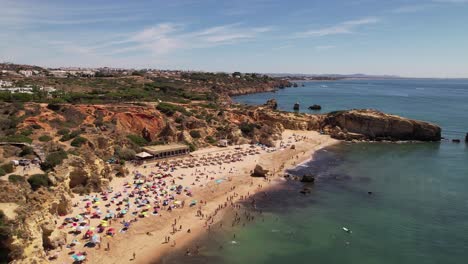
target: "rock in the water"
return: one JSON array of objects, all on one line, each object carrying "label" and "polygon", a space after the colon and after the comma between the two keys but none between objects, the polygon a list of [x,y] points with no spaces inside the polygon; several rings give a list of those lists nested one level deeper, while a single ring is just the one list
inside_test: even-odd
[{"label": "rock in the water", "polygon": [[441,129],[439,126],[426,122],[408,119],[394,115],[387,114],[374,110],[366,109],[362,110],[336,111],[328,114],[323,121],[322,128],[335,138],[347,140],[357,139],[358,140],[379,140],[404,141],[408,140],[427,141],[441,141]]},{"label": "rock in the water", "polygon": [[311,189],[306,187],[304,187],[300,192],[300,193],[305,194],[310,194],[311,193]]},{"label": "rock in the water", "polygon": [[264,169],[261,165],[257,164],[255,168],[254,169],[253,173],[250,175],[253,177],[266,177],[267,173],[268,175],[269,170]]},{"label": "rock in the water", "polygon": [[468,132],[465,137],[465,142],[468,143]]},{"label": "rock in the water", "polygon": [[462,141],[459,139],[453,139],[452,142],[455,143],[459,143]]},{"label": "rock in the water", "polygon": [[271,109],[276,110],[278,106],[276,99],[269,99],[265,104],[265,106]]},{"label": "rock in the water", "polygon": [[321,110],[322,109],[320,105],[314,104],[315,105],[309,106],[310,111],[311,110]]},{"label": "rock in the water", "polygon": [[301,182],[305,182],[312,183],[315,181],[315,177],[310,175],[304,175],[301,180]]},{"label": "rock in the water", "polygon": [[293,110],[298,111],[300,108],[300,104],[299,103],[295,103],[293,107]]}]

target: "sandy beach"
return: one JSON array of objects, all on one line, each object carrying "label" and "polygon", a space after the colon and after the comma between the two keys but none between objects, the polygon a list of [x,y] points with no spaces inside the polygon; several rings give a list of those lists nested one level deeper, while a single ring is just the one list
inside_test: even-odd
[{"label": "sandy beach", "polygon": [[[86,252],[86,262],[91,263],[148,263],[157,261],[162,255],[167,254],[174,250],[185,249],[194,238],[208,231],[211,226],[221,219],[224,213],[239,200],[244,199],[259,191],[265,190],[276,183],[283,181],[284,170],[295,166],[311,158],[314,152],[338,142],[328,136],[312,131],[296,131],[286,130],[283,134],[283,139],[276,142],[276,148],[253,147],[249,145],[233,146],[225,148],[213,147],[199,150],[192,153],[190,157],[172,158],[181,164],[196,160],[203,164],[196,166],[181,166],[170,171],[170,181],[175,185],[190,187],[190,197],[185,192],[175,196],[174,201],[183,205],[174,207],[171,211],[161,210],[156,214],[151,215],[143,213],[143,217],[138,218],[129,214],[124,216],[122,221],[132,221],[131,227],[125,232],[119,232],[111,237],[103,235],[100,239],[100,246],[89,248],[83,248],[85,241],[80,243],[72,248],[64,248],[60,251],[49,253],[58,255],[52,263],[72,263],[71,252]],[[127,165],[130,175],[125,178],[114,179],[111,184],[111,188],[116,192],[133,182],[132,175],[154,175],[159,173],[156,165],[162,161],[153,161],[138,166],[131,164]],[[246,154],[236,161],[221,164],[207,162],[216,157],[228,157],[236,152]],[[60,221],[64,221],[68,217],[82,213],[85,208],[80,206],[85,197],[76,195],[73,202],[77,205],[71,215],[61,217]],[[267,178],[257,178],[249,176],[257,164],[270,171]],[[97,226],[102,219],[88,219],[88,226]],[[77,240],[81,239],[82,235],[68,234],[67,241]],[[109,223],[109,227],[119,225],[122,219],[116,219]],[[107,210],[118,210],[114,204],[109,204]],[[197,203],[190,207],[189,203]],[[98,209],[101,205],[92,207]]]}]

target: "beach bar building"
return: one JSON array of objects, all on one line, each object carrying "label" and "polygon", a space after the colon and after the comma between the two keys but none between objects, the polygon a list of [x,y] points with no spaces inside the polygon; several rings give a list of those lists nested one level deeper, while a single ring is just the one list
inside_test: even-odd
[{"label": "beach bar building", "polygon": [[163,145],[149,146],[143,147],[143,150],[148,153],[152,155],[155,159],[161,158],[165,158],[177,156],[186,155],[190,153],[190,149],[189,146],[181,144],[171,144],[167,145]]}]

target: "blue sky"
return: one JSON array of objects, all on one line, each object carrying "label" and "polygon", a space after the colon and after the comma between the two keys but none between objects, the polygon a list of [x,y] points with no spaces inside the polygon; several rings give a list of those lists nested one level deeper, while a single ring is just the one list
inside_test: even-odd
[{"label": "blue sky", "polygon": [[112,0],[49,1],[41,0],[0,0],[0,61],[33,64],[52,67],[65,66],[83,66],[98,67],[103,66],[217,71],[312,73],[342,73],[388,74],[417,77],[468,77],[468,0],[280,0],[152,0]]}]

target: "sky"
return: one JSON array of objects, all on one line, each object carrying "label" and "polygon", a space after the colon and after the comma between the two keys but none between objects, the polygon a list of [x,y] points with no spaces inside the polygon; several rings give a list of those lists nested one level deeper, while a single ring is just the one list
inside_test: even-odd
[{"label": "sky", "polygon": [[51,67],[99,67],[148,68],[213,71],[270,73],[351,74],[356,73],[418,77],[468,78],[468,0],[232,0],[228,1],[220,0],[72,0],[0,0],[0,61]]}]

